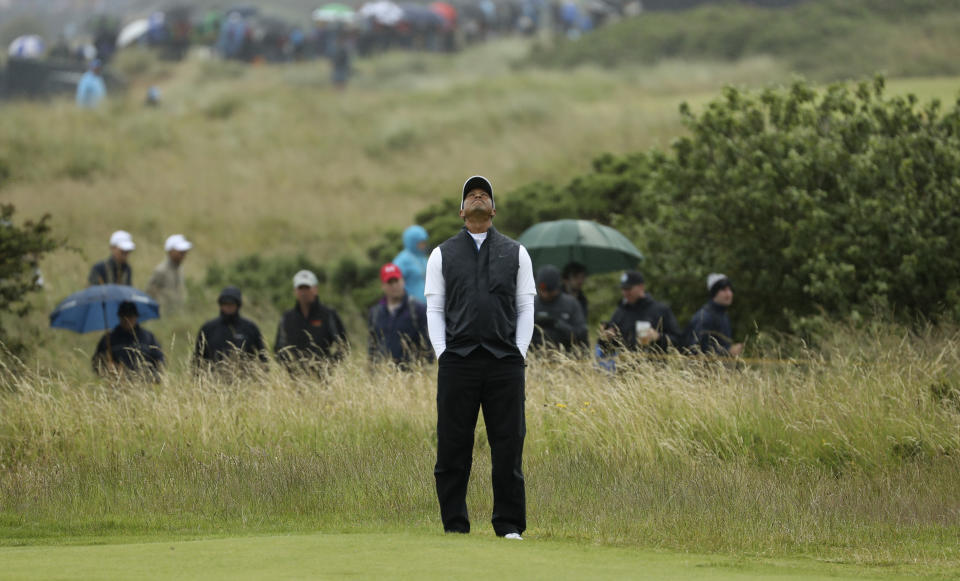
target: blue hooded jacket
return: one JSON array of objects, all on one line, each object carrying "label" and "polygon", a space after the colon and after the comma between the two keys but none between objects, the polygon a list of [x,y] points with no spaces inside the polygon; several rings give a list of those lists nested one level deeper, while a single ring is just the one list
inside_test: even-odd
[{"label": "blue hooded jacket", "polygon": [[419,301],[425,303],[426,299],[424,293],[425,277],[428,258],[425,252],[420,250],[416,245],[428,239],[427,231],[419,225],[414,225],[407,228],[403,234],[404,249],[392,261],[402,272],[407,293]]},{"label": "blue hooded jacket", "polygon": [[97,106],[106,96],[106,86],[102,77],[94,72],[92,69],[85,72],[78,84],[76,95],[76,104],[82,108],[92,108]]}]

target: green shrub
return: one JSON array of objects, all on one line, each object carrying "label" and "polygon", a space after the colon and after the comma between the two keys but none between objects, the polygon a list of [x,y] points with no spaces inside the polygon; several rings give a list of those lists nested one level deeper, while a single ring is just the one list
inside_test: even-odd
[{"label": "green shrub", "polygon": [[292,302],[291,280],[295,272],[304,269],[311,270],[316,274],[321,284],[326,282],[326,271],[323,266],[314,262],[303,253],[292,256],[281,256],[265,257],[255,254],[242,257],[226,265],[214,263],[206,270],[205,285],[218,289],[230,285],[238,286],[245,296],[258,296],[279,310],[286,310]]},{"label": "green shrub", "polygon": [[43,255],[64,245],[64,241],[55,239],[52,235],[49,223],[51,215],[44,215],[38,222],[28,221],[20,225],[14,223],[15,207],[9,204],[0,205],[0,369],[9,370],[10,356],[22,355],[27,346],[16,339],[12,339],[6,329],[10,328],[9,324],[25,316],[30,312],[32,305],[28,300],[29,293],[39,290],[37,283],[39,273],[38,266]]},{"label": "green shrub", "polygon": [[232,117],[242,106],[242,102],[238,97],[230,95],[222,97],[218,99],[204,109],[204,113],[207,118],[214,120],[226,120]]},{"label": "green shrub", "polygon": [[[938,101],[920,105],[915,97],[887,97],[883,78],[851,89],[838,85],[819,92],[803,81],[786,88],[747,93],[731,88],[697,115],[686,104],[680,108],[688,133],[665,151],[598,156],[591,171],[562,186],[534,183],[507,194],[498,206],[497,228],[514,237],[536,222],[565,218],[591,219],[617,227],[635,242],[648,258],[644,267],[653,295],[670,301],[682,321],[706,300],[704,281],[710,271],[726,272],[734,281],[738,304],[731,312],[737,328],[785,331],[810,335],[826,320],[837,318],[869,319],[874,312],[892,310],[905,322],[942,317],[960,320],[960,258],[952,249],[960,246],[960,215],[956,210],[960,180],[960,103],[945,111]],[[438,243],[459,225],[454,202],[447,199],[416,216]],[[609,312],[614,304],[596,304],[596,309]]]}]

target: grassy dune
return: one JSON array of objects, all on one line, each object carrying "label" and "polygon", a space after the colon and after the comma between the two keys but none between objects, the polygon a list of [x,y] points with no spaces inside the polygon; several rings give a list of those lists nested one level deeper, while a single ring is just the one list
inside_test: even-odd
[{"label": "grassy dune", "polygon": [[[52,254],[42,265],[47,285],[38,302],[38,313],[24,329],[30,341],[45,343],[35,354],[40,364],[66,371],[76,366],[63,354],[93,347],[89,338],[46,332],[35,338],[33,329],[46,327],[44,316],[68,293],[84,286],[90,264],[106,256],[109,233],[120,228],[132,231],[139,248],[131,255],[135,286],[145,286],[150,271],[162,258],[162,244],[167,235],[180,231],[196,244],[184,268],[195,300],[185,316],[150,324],[163,341],[185,345],[213,309],[214,290],[201,285],[207,266],[253,253],[271,256],[303,252],[319,263],[330,263],[344,255],[360,255],[374,235],[411,224],[415,213],[441,198],[455,195],[464,177],[479,171],[491,177],[501,196],[531,180],[562,182],[586,170],[597,153],[666,145],[681,129],[676,111],[680,100],[706,101],[724,82],[755,83],[779,74],[774,63],[762,60],[722,66],[684,63],[612,73],[587,68],[573,73],[512,70],[511,63],[525,54],[526,45],[513,39],[454,56],[396,54],[358,63],[359,77],[343,95],[330,88],[326,63],[256,69],[197,58],[178,66],[160,64],[141,54],[128,54],[117,66],[135,79],[127,95],[114,97],[105,109],[93,113],[76,110],[69,100],[40,104],[13,104],[0,108],[0,160],[12,174],[0,197],[15,204],[21,219],[52,212],[54,233],[66,237],[72,249]],[[247,295],[245,310],[271,334],[278,313],[261,297]],[[164,106],[156,111],[140,103],[149,83],[162,89]],[[352,335],[360,339],[364,330],[360,312],[344,313]]]}]

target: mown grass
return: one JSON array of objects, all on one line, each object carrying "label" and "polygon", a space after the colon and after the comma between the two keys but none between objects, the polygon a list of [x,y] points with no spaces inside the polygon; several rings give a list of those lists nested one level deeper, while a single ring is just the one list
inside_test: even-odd
[{"label": "mown grass", "polygon": [[[822,354],[792,365],[750,364],[737,368],[691,360],[637,361],[613,377],[582,361],[546,357],[532,358],[528,367],[526,468],[531,535],[620,545],[767,556],[803,555],[863,564],[922,563],[940,568],[960,564],[960,482],[956,481],[960,443],[957,367],[960,359],[960,337],[954,328],[906,338],[902,329],[884,328],[875,333],[842,329]],[[0,543],[15,544],[90,536],[249,534],[287,531],[433,529],[438,527],[432,479],[434,452],[434,367],[403,373],[383,368],[372,373],[358,360],[336,369],[326,381],[291,378],[277,368],[235,385],[175,370],[159,384],[113,387],[95,382],[73,383],[54,376],[31,375],[8,382],[0,404]],[[485,530],[491,507],[487,443],[480,429],[469,499],[478,530]]]},{"label": "mown grass", "polygon": [[221,580],[356,577],[396,580],[452,579],[513,577],[526,579],[581,580],[630,579],[736,581],[787,577],[812,580],[870,579],[917,579],[915,575],[890,567],[868,567],[801,560],[766,560],[610,547],[553,539],[521,543],[459,535],[442,535],[410,531],[375,533],[277,535],[196,540],[50,547],[0,547],[5,574],[12,579],[48,579],[63,576],[78,580],[144,579]]}]

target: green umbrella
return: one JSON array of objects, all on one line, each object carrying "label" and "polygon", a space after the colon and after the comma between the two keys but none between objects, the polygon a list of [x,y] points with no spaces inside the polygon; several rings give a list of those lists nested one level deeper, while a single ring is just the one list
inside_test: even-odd
[{"label": "green umbrella", "polygon": [[632,269],[644,258],[640,251],[624,236],[615,229],[591,221],[566,219],[536,224],[525,231],[518,240],[529,252],[535,268],[549,264],[562,269],[568,262],[577,262],[586,266],[588,273],[593,274]]},{"label": "green umbrella", "polygon": [[331,3],[315,10],[312,15],[314,21],[334,23],[338,22],[347,23],[352,23],[355,18],[355,11],[349,6],[338,3]]}]

